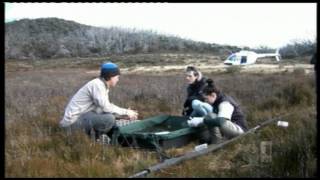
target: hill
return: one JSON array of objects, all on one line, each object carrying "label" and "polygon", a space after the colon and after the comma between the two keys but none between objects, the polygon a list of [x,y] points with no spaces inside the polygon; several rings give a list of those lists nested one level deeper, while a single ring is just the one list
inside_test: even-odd
[{"label": "hill", "polygon": [[226,55],[231,51],[238,51],[240,48],[233,46],[225,46],[183,39],[177,36],[158,34],[157,32],[132,29],[126,29],[115,27],[110,27],[106,28],[89,26],[66,20],[55,18],[41,18],[37,19],[24,19],[17,21],[10,22],[5,24],[5,59],[47,59],[56,58],[79,57],[100,57],[113,54],[131,54],[142,53],[165,52],[177,52],[214,53],[217,55]]}]

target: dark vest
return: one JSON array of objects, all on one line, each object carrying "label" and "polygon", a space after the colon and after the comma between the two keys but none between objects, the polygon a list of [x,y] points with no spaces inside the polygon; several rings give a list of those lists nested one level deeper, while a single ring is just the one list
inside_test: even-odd
[{"label": "dark vest", "polygon": [[231,121],[235,123],[241,127],[245,132],[246,130],[247,132],[248,128],[245,118],[244,114],[241,109],[239,105],[232,97],[225,95],[221,93],[220,93],[217,98],[213,105],[212,103],[214,113],[218,113],[218,107],[223,101],[227,101],[231,103],[234,107],[234,110],[231,117]]}]

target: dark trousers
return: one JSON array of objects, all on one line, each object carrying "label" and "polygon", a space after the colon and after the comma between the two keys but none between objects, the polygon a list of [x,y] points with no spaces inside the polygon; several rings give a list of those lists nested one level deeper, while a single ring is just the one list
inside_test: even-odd
[{"label": "dark trousers", "polygon": [[94,131],[96,140],[102,134],[107,134],[116,124],[114,115],[110,113],[106,113],[98,114],[97,113],[93,111],[88,111],[90,112],[85,113],[79,117],[79,119],[68,128],[68,132],[72,134],[72,131],[79,130],[84,131],[87,135],[91,136],[92,135],[92,131]]}]

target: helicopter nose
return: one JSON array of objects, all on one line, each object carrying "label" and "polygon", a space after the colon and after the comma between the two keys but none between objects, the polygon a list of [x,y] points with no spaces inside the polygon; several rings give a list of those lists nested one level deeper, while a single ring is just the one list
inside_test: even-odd
[{"label": "helicopter nose", "polygon": [[232,63],[230,61],[226,60],[225,59],[224,64],[228,65],[232,65]]}]

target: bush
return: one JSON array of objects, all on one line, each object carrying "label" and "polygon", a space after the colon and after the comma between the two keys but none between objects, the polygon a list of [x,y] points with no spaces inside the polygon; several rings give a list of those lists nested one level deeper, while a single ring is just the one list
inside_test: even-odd
[{"label": "bush", "polygon": [[274,140],[278,143],[274,143],[273,152],[272,166],[271,166],[273,177],[316,177],[316,158],[315,158],[317,150],[316,135],[317,130],[316,127],[316,117],[305,111],[299,112],[299,109],[288,121],[291,127],[287,130],[277,130],[282,131],[283,135],[282,139]]},{"label": "bush", "polygon": [[313,42],[309,40],[306,40],[300,41],[297,40],[281,48],[279,52],[283,58],[292,58],[304,56],[309,56],[313,55],[316,51],[316,43],[315,41]]},{"label": "bush", "polygon": [[313,104],[314,98],[312,94],[314,93],[312,87],[306,84],[302,84],[298,82],[293,82],[295,83],[291,83],[283,88],[283,90],[275,95],[279,98],[281,98],[286,102],[286,106],[290,107],[293,106],[302,105],[309,106]]},{"label": "bush", "polygon": [[294,76],[301,76],[305,75],[305,69],[301,68],[294,68],[293,73]]},{"label": "bush", "polygon": [[[85,69],[75,69],[66,68],[62,69],[38,70],[6,72],[5,87],[5,136],[5,169],[6,177],[127,177],[148,166],[158,162],[156,153],[142,150],[109,146],[106,148],[94,143],[84,134],[68,138],[58,126],[68,101],[77,90],[89,80],[93,78],[92,74],[83,73]],[[312,177],[316,171],[316,134],[315,117],[309,114],[315,114],[314,109],[306,112],[301,110],[315,108],[315,86],[314,77],[305,75],[278,74],[250,75],[240,73],[236,77],[232,74],[208,74],[226,94],[234,96],[241,105],[247,117],[249,126],[253,127],[264,120],[284,112],[294,112],[288,129],[280,129],[269,126],[257,135],[250,136],[258,139],[253,140],[246,138],[220,151],[181,164],[151,175],[155,177],[202,177],[206,176],[231,177],[274,177],[289,176]],[[140,74],[123,74],[117,87],[111,90],[110,97],[111,102],[122,107],[129,107],[139,111],[139,120],[162,114],[181,115],[182,106],[186,96],[186,85],[183,74],[170,75],[166,73],[160,75]],[[252,156],[249,146],[259,143],[260,139],[273,139],[274,155],[273,163],[267,168],[250,167],[248,171],[244,171],[243,165],[249,162],[247,156]],[[189,146],[176,149],[180,154],[194,148],[195,143]],[[223,170],[219,169],[222,163],[226,165]]]},{"label": "bush", "polygon": [[262,110],[280,109],[284,104],[282,100],[280,98],[276,97],[272,97],[270,98],[258,106],[259,109]]}]

